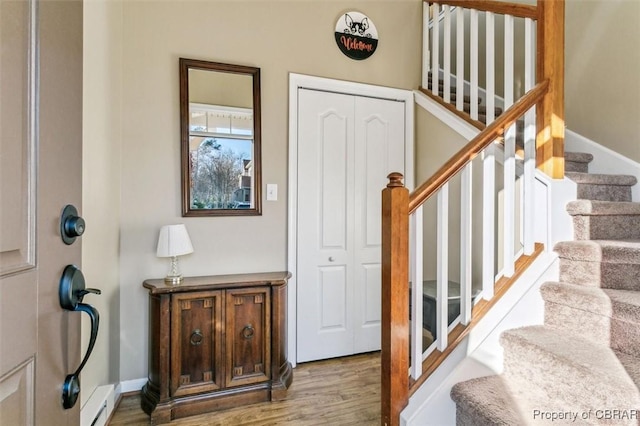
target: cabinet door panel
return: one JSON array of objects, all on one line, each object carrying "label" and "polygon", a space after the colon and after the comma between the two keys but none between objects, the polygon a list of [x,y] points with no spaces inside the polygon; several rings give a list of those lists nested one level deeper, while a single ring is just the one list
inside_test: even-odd
[{"label": "cabinet door panel", "polygon": [[211,391],[219,389],[223,386],[222,335],[222,291],[190,293],[172,295],[172,329],[171,396],[179,396]]},{"label": "cabinet door panel", "polygon": [[270,378],[270,296],[269,289],[260,288],[258,289],[239,289],[226,291],[226,352],[227,356],[226,373],[226,387],[243,385],[265,381]]}]

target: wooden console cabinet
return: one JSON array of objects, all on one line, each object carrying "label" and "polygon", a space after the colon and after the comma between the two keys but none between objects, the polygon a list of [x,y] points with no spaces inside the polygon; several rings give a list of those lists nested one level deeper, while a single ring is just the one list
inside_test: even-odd
[{"label": "wooden console cabinet", "polygon": [[166,285],[163,279],[145,280],[143,285],[149,292],[149,380],[142,390],[141,406],[155,424],[168,422],[174,419],[230,407],[283,398],[292,380],[292,368],[286,357],[286,343],[287,281],[290,276],[289,272],[274,272],[185,278],[179,286]]}]

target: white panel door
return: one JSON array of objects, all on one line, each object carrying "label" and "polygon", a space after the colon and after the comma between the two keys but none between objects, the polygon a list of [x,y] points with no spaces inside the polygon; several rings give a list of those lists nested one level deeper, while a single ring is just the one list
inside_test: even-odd
[{"label": "white panel door", "polygon": [[404,104],[400,102],[317,91],[300,89],[298,93],[298,251],[297,255],[298,287],[297,361],[301,362],[347,355],[380,349],[380,270],[381,190],[387,184],[386,176],[393,171],[404,171]]},{"label": "white panel door", "polygon": [[353,306],[354,322],[354,353],[380,350],[381,330],[380,326],[381,316],[381,192],[388,182],[387,175],[395,171],[405,173],[405,136],[404,103],[400,102],[373,98],[355,97],[355,104],[355,198],[355,244],[353,256],[355,302]]},{"label": "white panel door", "polygon": [[298,361],[301,362],[338,356],[353,352],[353,323],[350,307],[353,303],[353,290],[348,287],[354,281],[350,250],[353,245],[353,217],[354,193],[353,174],[350,169],[354,159],[354,101],[352,96],[308,90],[299,90],[298,207],[298,334]]}]

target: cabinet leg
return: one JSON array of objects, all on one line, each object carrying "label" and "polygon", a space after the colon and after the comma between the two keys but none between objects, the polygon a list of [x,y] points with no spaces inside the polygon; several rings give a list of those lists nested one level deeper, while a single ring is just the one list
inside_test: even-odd
[{"label": "cabinet leg", "polygon": [[293,372],[291,364],[287,361],[280,370],[280,374],[272,382],[271,401],[277,401],[285,399],[287,394],[287,390],[291,384],[293,379]]}]

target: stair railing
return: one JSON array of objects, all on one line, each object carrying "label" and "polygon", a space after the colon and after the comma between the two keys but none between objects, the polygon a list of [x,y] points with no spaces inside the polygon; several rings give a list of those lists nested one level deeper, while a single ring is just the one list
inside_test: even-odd
[{"label": "stair railing", "polygon": [[[439,4],[425,3],[425,16],[439,16],[443,4],[443,43],[440,42],[440,20],[425,21],[424,45],[428,46],[426,54],[423,90],[429,86],[429,76],[443,76],[442,88],[437,87],[436,78],[428,91],[447,105],[451,100],[451,37],[451,8],[455,6],[458,25],[455,86],[457,111],[464,116],[464,93],[468,94],[471,106],[470,120],[482,131],[411,194],[403,185],[401,173],[392,173],[382,195],[382,390],[382,425],[397,425],[410,396],[461,341],[543,248],[534,242],[535,201],[534,197],[535,167],[555,178],[564,176],[563,148],[564,128],[563,92],[564,20],[564,0],[539,0],[537,7],[493,1],[447,0]],[[513,54],[505,54],[504,103],[505,112],[497,117],[493,115],[496,97],[492,75],[496,71],[487,65],[484,92],[487,110],[486,125],[478,120],[479,89],[477,44],[470,46],[470,87],[465,88],[464,65],[460,44],[466,37],[459,35],[465,16],[469,16],[470,40],[478,39],[478,15],[484,13],[488,42],[494,39],[494,14],[505,14],[505,51],[515,52],[512,27],[514,17],[525,20],[525,39],[524,94],[516,100],[513,91]],[[423,341],[423,320],[422,212],[424,203],[435,195],[437,200],[436,322],[429,327],[435,339],[427,348]],[[452,322],[448,311],[449,185],[453,177],[460,178],[460,315]],[[482,210],[482,237],[481,288],[473,295],[472,274],[473,257],[472,248],[472,213],[475,208]],[[504,179],[502,183],[501,233],[496,230],[495,142],[504,144]],[[516,124],[523,121],[524,171],[519,180],[516,176]],[[475,157],[482,161],[482,204],[474,202],[472,172]],[[494,63],[495,57],[488,47],[485,64]],[[439,54],[442,44],[444,68],[440,73]],[[501,245],[502,259],[495,259],[497,245]],[[502,269],[497,272],[495,265],[501,263]]]}]

